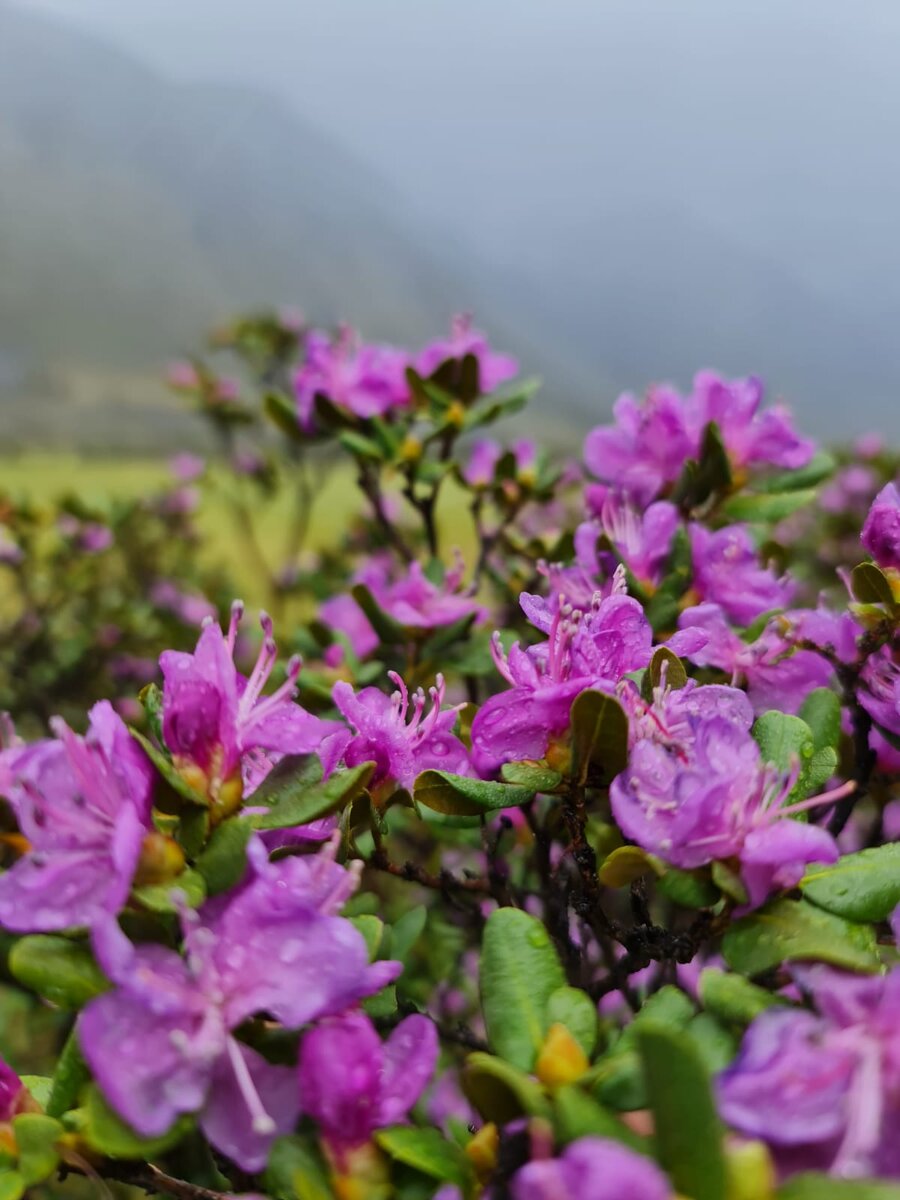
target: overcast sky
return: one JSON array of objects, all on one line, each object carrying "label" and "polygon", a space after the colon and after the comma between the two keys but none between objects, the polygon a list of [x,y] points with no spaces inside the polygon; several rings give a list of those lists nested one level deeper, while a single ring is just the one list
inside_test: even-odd
[{"label": "overcast sky", "polygon": [[[780,286],[857,325],[884,344],[883,330],[900,324],[900,156],[900,0],[421,0],[27,0],[27,7],[47,10],[89,28],[174,76],[248,82],[281,95],[306,119],[376,167],[399,194],[397,210],[426,216],[431,229],[465,241],[495,267],[520,271],[531,288],[547,277],[572,280],[571,293],[585,309],[615,302],[592,287],[613,247],[630,238],[640,256],[644,231],[676,245],[686,229],[734,251],[734,262],[771,265],[771,287],[761,289],[760,313]],[[660,285],[693,305],[700,336],[728,304],[728,279],[700,288],[680,273]],[[892,370],[885,371],[881,386],[893,396]]]},{"label": "overcast sky", "polygon": [[[375,163],[428,211],[453,222],[474,238],[506,245],[511,231],[558,210],[581,190],[600,194],[609,172],[640,188],[671,189],[711,214],[748,223],[751,239],[803,237],[806,212],[826,190],[859,193],[882,181],[896,188],[897,65],[900,60],[900,4],[895,0],[601,0],[190,0],[29,0],[29,7],[47,9],[93,28],[173,73],[248,81],[276,90],[305,115]],[[665,176],[674,158],[692,178]]]}]

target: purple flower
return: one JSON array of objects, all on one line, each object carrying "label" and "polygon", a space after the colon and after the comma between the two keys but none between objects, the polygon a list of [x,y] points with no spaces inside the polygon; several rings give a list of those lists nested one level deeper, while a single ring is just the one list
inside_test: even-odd
[{"label": "purple flower", "polygon": [[694,589],[701,600],[719,604],[730,619],[741,625],[748,625],[757,617],[768,611],[787,606],[794,589],[793,584],[788,579],[778,579],[771,569],[760,566],[757,553],[746,528],[737,524],[713,532],[698,524],[690,524],[689,531],[691,545]]},{"label": "purple flower", "polygon": [[152,776],[149,764],[108,702],[100,702],[91,709],[89,731],[84,738],[77,736],[59,719],[53,721],[56,738],[0,753],[0,788],[10,803],[30,848],[0,879],[0,925],[16,933],[44,932],[88,925],[121,909],[130,891],[145,835],[149,832]]},{"label": "purple flower", "polygon": [[149,598],[155,606],[170,612],[187,625],[200,626],[205,620],[214,619],[216,614],[215,607],[203,596],[186,592],[171,580],[159,579],[150,587]]},{"label": "purple flower", "polygon": [[[783,804],[796,780],[796,771],[784,779],[776,769],[761,762],[759,751],[746,726],[746,715],[737,707],[728,715],[708,711],[708,705],[680,719],[677,741],[655,736],[642,739],[633,746],[628,767],[612,782],[610,797],[614,818],[625,836],[675,866],[692,870],[718,859],[738,858],[752,908],[761,904],[774,889],[796,886],[809,862],[835,862],[839,855],[834,839],[822,828],[784,818],[831,802],[848,792],[852,785],[792,805]],[[699,698],[706,689],[700,689],[693,695]]]},{"label": "purple flower", "polygon": [[478,622],[486,618],[488,612],[471,596],[460,591],[465,563],[458,557],[455,565],[447,571],[441,586],[429,580],[418,561],[411,563],[405,576],[392,583],[372,586],[373,594],[380,607],[398,622],[408,628],[433,629],[452,624],[473,614]]},{"label": "purple flower", "polygon": [[333,688],[334,704],[355,731],[344,749],[344,762],[351,767],[371,760],[377,764],[370,787],[389,795],[399,789],[411,790],[416,776],[425,769],[441,769],[464,775],[471,774],[468,753],[462,742],[452,733],[460,706],[442,710],[445,689],[442,675],[437,675],[436,686],[430,689],[431,709],[426,714],[427,698],[421,689],[411,697],[403,680],[394,672],[388,672],[397,689],[390,697],[376,687],[366,687],[356,694],[349,683],[340,680]]},{"label": "purple flower", "polygon": [[664,501],[651,504],[641,515],[627,503],[610,494],[603,504],[601,516],[602,528],[624,564],[646,590],[652,591],[659,583],[670,553],[672,542],[679,523],[678,511],[674,506]]},{"label": "purple flower", "polygon": [[204,472],[206,468],[206,462],[202,457],[186,452],[175,454],[169,461],[169,469],[174,478],[184,483],[191,482],[199,478]]},{"label": "purple flower", "polygon": [[242,794],[255,788],[281,755],[319,752],[324,764],[335,762],[340,743],[333,735],[346,736],[339,723],[321,720],[294,703],[292,698],[302,662],[297,657],[289,662],[286,681],[268,697],[261,693],[278,657],[269,616],[260,614],[265,638],[249,680],[239,673],[232,659],[242,605],[234,604],[227,636],[216,623],[205,626],[193,654],[166,650],[160,660],[164,679],[162,733],[174,762],[191,785],[209,797],[211,803],[229,810],[239,804]]},{"label": "purple flower", "polygon": [[[588,611],[576,609],[559,595],[548,600],[523,592],[519,601],[530,622],[547,635],[547,641],[523,650],[516,642],[505,656],[496,634],[491,645],[496,667],[510,685],[510,689],[488,699],[476,715],[472,727],[473,760],[481,774],[493,774],[504,762],[543,758],[554,740],[567,732],[572,701],[580,692],[592,688],[612,692],[624,674],[648,665],[652,651],[652,630],[638,602],[624,592],[624,572],[619,568],[610,596],[595,592]],[[694,631],[681,631],[669,643],[677,654],[696,644]]]},{"label": "purple flower", "polygon": [[831,513],[841,513],[849,509],[868,509],[877,488],[877,475],[872,468],[858,464],[851,464],[841,470],[821,492],[818,499],[819,507],[824,511]]},{"label": "purple flower", "polygon": [[353,1011],[318,1023],[302,1040],[299,1062],[300,1101],[303,1111],[314,1119],[339,1168],[347,1152],[368,1142],[375,1129],[403,1122],[434,1073],[439,1048],[434,1024],[424,1016],[412,1015],[400,1022],[383,1044],[369,1018],[359,1011]]},{"label": "purple flower", "polygon": [[423,377],[429,377],[447,360],[459,360],[468,355],[472,355],[477,359],[479,368],[479,389],[482,394],[491,393],[502,383],[516,376],[518,372],[518,362],[510,356],[492,351],[485,335],[472,327],[471,316],[467,314],[459,314],[452,319],[450,338],[433,340],[419,353],[414,362],[415,369]]},{"label": "purple flower", "polygon": [[862,531],[861,542],[881,568],[900,570],[900,492],[894,482],[888,484],[879,492],[871,506]]},{"label": "purple flower", "polygon": [[30,1096],[18,1074],[0,1056],[0,1124],[9,1122],[27,1107]]},{"label": "purple flower", "polygon": [[409,401],[409,390],[405,375],[409,360],[406,352],[390,346],[361,344],[356,334],[344,325],[335,339],[321,331],[311,331],[305,341],[306,360],[293,376],[299,423],[304,430],[311,430],[315,423],[315,396],[321,393],[334,405],[358,417],[365,419],[383,415],[392,408],[405,406]]},{"label": "purple flower", "polygon": [[744,679],[748,696],[757,714],[775,708],[787,713],[796,713],[811,690],[831,685],[834,670],[824,657],[811,650],[793,648],[792,638],[806,638],[807,614],[801,610],[787,613],[769,623],[753,643],[746,642],[730,627],[723,611],[717,604],[708,603],[687,609],[679,617],[679,628],[701,628],[709,634],[709,641],[690,657],[696,665],[716,667],[730,675],[733,683]]},{"label": "purple flower", "polygon": [[747,1029],[738,1058],[718,1079],[719,1108],[726,1121],[740,1132],[769,1142],[783,1175],[812,1168],[850,1177],[870,1175],[900,1179],[900,968],[877,978],[853,976],[822,966],[796,970],[804,990],[811,995],[820,1015],[796,1009],[773,1009],[758,1016]]},{"label": "purple flower", "polygon": [[858,693],[859,702],[876,724],[891,734],[900,735],[900,667],[888,647],[884,647],[867,659],[861,675],[861,686]]},{"label": "purple flower", "polygon": [[290,1068],[272,1065],[231,1033],[255,1014],[265,1013],[290,1029],[342,1010],[394,980],[402,967],[396,962],[369,963],[364,939],[348,920],[336,915],[357,886],[357,876],[334,863],[331,849],[317,856],[269,862],[259,842],[250,845],[251,879],[237,889],[206,904],[198,913],[184,912],[184,957],[160,945],[132,946],[113,922],[95,930],[94,953],[116,988],[91,1001],[79,1017],[79,1039],[86,1059],[109,1104],[139,1133],[150,1138],[164,1133],[181,1113],[196,1112],[209,1142],[248,1172],[264,1167],[272,1138],[293,1128],[299,1109],[295,1074]]},{"label": "purple flower", "polygon": [[472,488],[488,488],[494,481],[496,467],[503,453],[503,449],[498,442],[488,439],[474,441],[467,465],[462,468],[462,476],[465,482]]},{"label": "purple flower", "polygon": [[[319,617],[333,632],[341,634],[346,638],[354,655],[361,659],[366,657],[378,647],[380,639],[363,611],[352,595],[346,593],[333,596],[319,606]],[[330,666],[338,666],[343,659],[343,646],[336,644],[325,651],[326,660]]]},{"label": "purple flower", "polygon": [[589,1136],[570,1143],[558,1158],[530,1162],[516,1172],[511,1183],[511,1200],[634,1200],[668,1200],[672,1193],[671,1187],[663,1173],[653,1162],[611,1139]]},{"label": "purple flower", "polygon": [[642,403],[632,394],[626,393],[619,397],[614,406],[615,425],[595,428],[586,438],[583,457],[588,468],[600,481],[614,485],[628,499],[641,508],[646,506],[677,478],[686,459],[696,454],[697,435],[689,426],[683,399],[674,388],[662,386],[650,389]]},{"label": "purple flower", "polygon": [[4,527],[0,524],[0,563],[11,566],[15,566],[21,563],[24,558],[24,553],[20,546],[15,542]]},{"label": "purple flower", "polygon": [[762,382],[753,376],[728,382],[713,371],[701,371],[695,376],[692,394],[686,402],[699,435],[707,423],[716,421],[733,467],[740,469],[757,464],[767,464],[789,469],[801,468],[811,460],[815,447],[813,442],[800,436],[793,427],[790,413],[781,406],[758,412],[763,394]]}]

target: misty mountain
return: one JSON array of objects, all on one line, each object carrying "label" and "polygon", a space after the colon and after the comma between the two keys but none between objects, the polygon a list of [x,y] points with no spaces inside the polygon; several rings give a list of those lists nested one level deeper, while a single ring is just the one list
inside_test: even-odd
[{"label": "misty mountain", "polygon": [[[609,178],[595,197],[574,193],[571,180],[520,192],[508,221],[527,253],[517,257],[499,237],[495,254],[413,203],[403,189],[304,119],[286,102],[252,86],[177,81],[97,36],[0,1],[0,408],[7,441],[64,440],[147,448],[191,435],[153,379],[165,361],[193,350],[211,323],[247,306],[292,304],[322,323],[347,317],[369,336],[416,344],[444,326],[452,310],[471,307],[499,343],[520,355],[525,371],[544,376],[543,424],[585,426],[605,413],[618,390],[666,377],[686,385],[696,368],[709,365],[734,373],[761,371],[797,407],[803,420],[823,435],[871,424],[900,433],[900,347],[896,344],[891,286],[875,312],[859,306],[859,287],[817,286],[815,276],[754,239],[698,177],[695,203],[683,185],[667,187],[689,154],[674,134],[657,145],[642,137],[648,114],[609,107],[598,113],[596,134],[609,161]],[[554,148],[535,141],[534,168],[538,174]],[[449,158],[444,169],[458,179],[466,164]],[[814,240],[803,252],[815,263]]]}]

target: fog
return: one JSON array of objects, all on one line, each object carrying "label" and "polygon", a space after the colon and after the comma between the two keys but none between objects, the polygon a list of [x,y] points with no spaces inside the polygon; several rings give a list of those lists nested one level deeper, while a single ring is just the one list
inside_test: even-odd
[{"label": "fog", "polygon": [[[331,0],[326,4],[289,0],[29,0],[28,11],[44,11],[101,37],[170,76],[184,80],[230,81],[277,94],[301,117],[383,179],[398,218],[458,263],[468,256],[498,280],[496,291],[473,282],[474,295],[498,309],[485,315],[545,339],[607,385],[643,384],[661,374],[686,382],[692,368],[709,364],[735,371],[760,370],[831,434],[848,433],[864,422],[900,432],[895,334],[900,312],[900,164],[897,149],[900,120],[900,7],[892,0],[851,4],[825,0],[567,0]],[[222,137],[238,136],[231,111],[223,116]],[[305,164],[286,147],[285,159],[302,176]]]}]

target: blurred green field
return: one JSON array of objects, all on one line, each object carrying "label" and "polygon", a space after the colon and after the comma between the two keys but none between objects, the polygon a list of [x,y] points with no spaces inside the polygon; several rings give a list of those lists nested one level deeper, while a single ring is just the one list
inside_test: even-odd
[{"label": "blurred green field", "polygon": [[[0,489],[40,504],[70,493],[91,504],[102,505],[110,498],[150,495],[171,484],[171,475],[165,458],[117,458],[83,457],[69,454],[32,452],[0,459]],[[204,537],[203,553],[209,565],[224,567],[249,604],[263,603],[265,591],[259,566],[224,494],[214,486],[205,491],[197,522]],[[315,551],[335,544],[362,505],[350,467],[338,464],[314,485],[310,525],[303,549]],[[273,499],[262,501],[250,487],[245,491],[259,549],[273,568],[282,560],[288,531],[296,515],[296,492],[285,486]],[[473,546],[473,529],[460,491],[448,486],[439,509],[439,525],[445,554],[458,544],[468,556]]]}]

